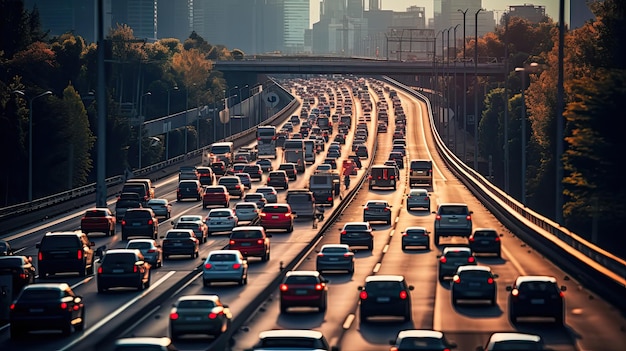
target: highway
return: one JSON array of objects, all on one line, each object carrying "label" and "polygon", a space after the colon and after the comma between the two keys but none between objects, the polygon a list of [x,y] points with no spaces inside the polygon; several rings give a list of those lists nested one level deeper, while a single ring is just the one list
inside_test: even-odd
[{"label": "highway", "polygon": [[[544,258],[503,226],[449,171],[435,150],[433,136],[429,134],[427,111],[424,104],[410,96],[400,92],[409,122],[407,129],[408,158],[432,158],[435,165],[433,187],[429,189],[434,203],[451,202],[466,202],[473,211],[474,227],[493,227],[504,233],[502,258],[478,257],[478,264],[490,266],[498,276],[498,304],[493,307],[478,305],[455,307],[451,304],[449,283],[437,281],[437,257],[441,247],[426,251],[401,250],[399,232],[408,225],[422,225],[432,230],[434,215],[419,211],[406,212],[403,201],[409,186],[406,170],[401,170],[402,182],[397,191],[371,190],[363,187],[315,246],[338,242],[338,229],[347,221],[362,221],[362,205],[369,199],[385,199],[393,205],[393,221],[391,225],[376,224],[374,251],[357,251],[355,274],[325,274],[329,281],[329,307],[326,313],[306,311],[284,315],[279,312],[277,293],[256,307],[258,311],[249,317],[240,314],[281,271],[292,260],[316,237],[317,230],[312,229],[310,220],[297,220],[293,234],[272,233],[271,244],[272,258],[267,264],[251,258],[249,283],[245,286],[219,285],[204,288],[199,277],[201,260],[184,258],[167,260],[163,267],[153,271],[151,288],[143,292],[127,291],[98,294],[93,277],[79,278],[74,276],[58,277],[49,280],[69,282],[78,294],[84,297],[87,313],[86,330],[68,338],[47,334],[39,334],[26,340],[10,341],[7,325],[0,328],[0,349],[7,350],[45,350],[111,350],[113,341],[108,334],[120,324],[129,325],[120,336],[167,336],[169,309],[178,296],[192,294],[218,294],[230,307],[235,318],[246,318],[245,325],[234,334],[231,350],[244,350],[256,343],[258,332],[269,329],[320,329],[330,341],[342,350],[385,350],[400,329],[432,329],[444,331],[447,337],[458,344],[458,350],[473,350],[484,343],[492,332],[517,330],[541,335],[552,350],[622,350],[626,341],[624,317],[613,307],[567,276],[563,270]],[[508,319],[506,287],[519,275],[554,275],[561,285],[567,286],[565,327],[555,327],[541,321],[512,325]],[[412,292],[412,322],[385,321],[380,323],[361,323],[358,313],[358,288],[370,274],[401,274],[416,288]],[[24,255],[37,256],[35,245],[46,231],[78,230],[83,208],[62,217],[25,229],[7,238]],[[370,123],[369,150],[377,149],[371,164],[382,164],[391,150],[393,119],[391,114],[389,133],[376,133],[376,115]],[[182,350],[211,350],[211,338],[184,338],[175,345]],[[174,202],[173,217],[185,214],[206,214],[197,201]],[[177,180],[176,176],[156,182],[157,196],[174,200]],[[200,258],[205,257],[210,250],[221,248],[227,244],[227,235],[216,235],[201,247]],[[96,247],[105,245],[109,248],[124,247],[119,235],[112,238],[91,235]],[[315,270],[315,252],[311,252],[296,265],[299,270]],[[156,306],[142,318],[122,323],[148,304]],[[445,238],[441,245],[466,244],[465,239]],[[307,179],[300,176],[297,181],[290,183],[290,189],[305,187]],[[161,236],[173,226],[163,219],[159,229]],[[350,153],[352,133],[342,151],[342,159]],[[362,112],[357,102],[354,107],[353,121]],[[370,96],[377,98],[370,80]],[[179,286],[175,294],[169,294],[169,289]],[[306,174],[311,174],[315,166],[308,166]],[[316,165],[324,159],[322,154],[316,158]],[[280,191],[280,199],[284,199],[285,191]],[[273,164],[280,164],[280,154]],[[357,179],[364,175],[360,169]]]}]

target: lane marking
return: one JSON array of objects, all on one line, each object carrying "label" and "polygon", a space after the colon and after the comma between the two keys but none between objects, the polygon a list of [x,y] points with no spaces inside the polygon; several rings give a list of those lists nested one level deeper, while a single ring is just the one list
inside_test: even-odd
[{"label": "lane marking", "polygon": [[350,313],[346,318],[342,326],[342,327],[344,330],[348,330],[351,326],[356,317],[355,314]]}]

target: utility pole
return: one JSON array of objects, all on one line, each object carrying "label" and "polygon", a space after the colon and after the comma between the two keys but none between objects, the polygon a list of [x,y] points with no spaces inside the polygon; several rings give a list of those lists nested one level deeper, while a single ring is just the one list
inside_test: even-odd
[{"label": "utility pole", "polygon": [[460,9],[456,10],[463,14],[463,77],[463,151],[462,162],[466,162],[467,155],[466,150],[467,145],[466,141],[467,127],[467,92],[466,65],[466,14],[469,9],[463,11]]},{"label": "utility pole", "polygon": [[474,96],[475,98],[474,113],[474,170],[478,172],[478,119],[478,73],[477,69],[478,51],[478,15],[483,9],[481,8],[476,11],[475,16],[475,39],[474,62],[475,84]]}]

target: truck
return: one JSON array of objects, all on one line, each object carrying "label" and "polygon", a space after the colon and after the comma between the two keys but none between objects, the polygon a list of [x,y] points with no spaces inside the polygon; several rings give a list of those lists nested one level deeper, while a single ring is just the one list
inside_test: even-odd
[{"label": "truck", "polygon": [[316,204],[320,204],[334,206],[334,199],[335,191],[334,178],[331,173],[320,173],[312,175],[309,179],[309,184],[308,188],[312,193]]},{"label": "truck", "polygon": [[309,139],[305,140],[304,139],[304,143],[305,149],[304,154],[305,162],[309,164],[311,164],[315,162],[316,154],[316,145],[315,140]]},{"label": "truck", "polygon": [[296,169],[300,174],[304,174],[306,169],[306,163],[303,151],[297,150],[284,150],[284,163],[292,163],[296,165]]}]

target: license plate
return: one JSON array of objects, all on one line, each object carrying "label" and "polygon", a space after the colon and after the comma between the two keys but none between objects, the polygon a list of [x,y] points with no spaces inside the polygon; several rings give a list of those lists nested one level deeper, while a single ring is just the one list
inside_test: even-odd
[{"label": "license plate", "polygon": [[388,297],[379,297],[375,300],[378,302],[389,302],[390,300],[390,298]]},{"label": "license plate", "polygon": [[124,271],[124,269],[113,269],[112,272],[115,273],[123,273]]},{"label": "license plate", "polygon": [[338,261],[338,258],[329,258],[330,261]]},{"label": "license plate", "polygon": [[139,226],[142,224],[140,223],[134,223],[131,225],[135,226]]},{"label": "license plate", "polygon": [[273,214],[272,219],[277,219],[280,217],[278,216],[274,216]]},{"label": "license plate", "polygon": [[468,284],[470,285],[468,286],[473,287],[479,287],[480,285],[480,283],[473,282]]},{"label": "license plate", "polygon": [[41,313],[45,310],[38,308],[34,308],[36,309],[30,309],[28,310],[32,313]]},{"label": "license plate", "polygon": [[544,299],[531,299],[531,304],[544,304]]},{"label": "license plate", "polygon": [[482,241],[481,240],[481,244],[486,245],[488,245],[490,242],[486,240]]},{"label": "license plate", "polygon": [[251,243],[247,242],[245,242],[241,244],[243,245],[241,246],[251,246]]},{"label": "license plate", "polygon": [[187,317],[186,320],[189,321],[200,321],[201,319],[201,317]]},{"label": "license plate", "polygon": [[174,243],[174,246],[178,246],[176,247],[181,246],[182,246],[182,243]]},{"label": "license plate", "polygon": [[296,295],[305,295],[307,294],[307,290],[296,290]]},{"label": "license plate", "polygon": [[228,266],[217,266],[216,269],[219,270],[227,270],[228,268]]},{"label": "license plate", "polygon": [[459,221],[456,219],[449,219],[450,224],[451,223],[455,223]]}]

